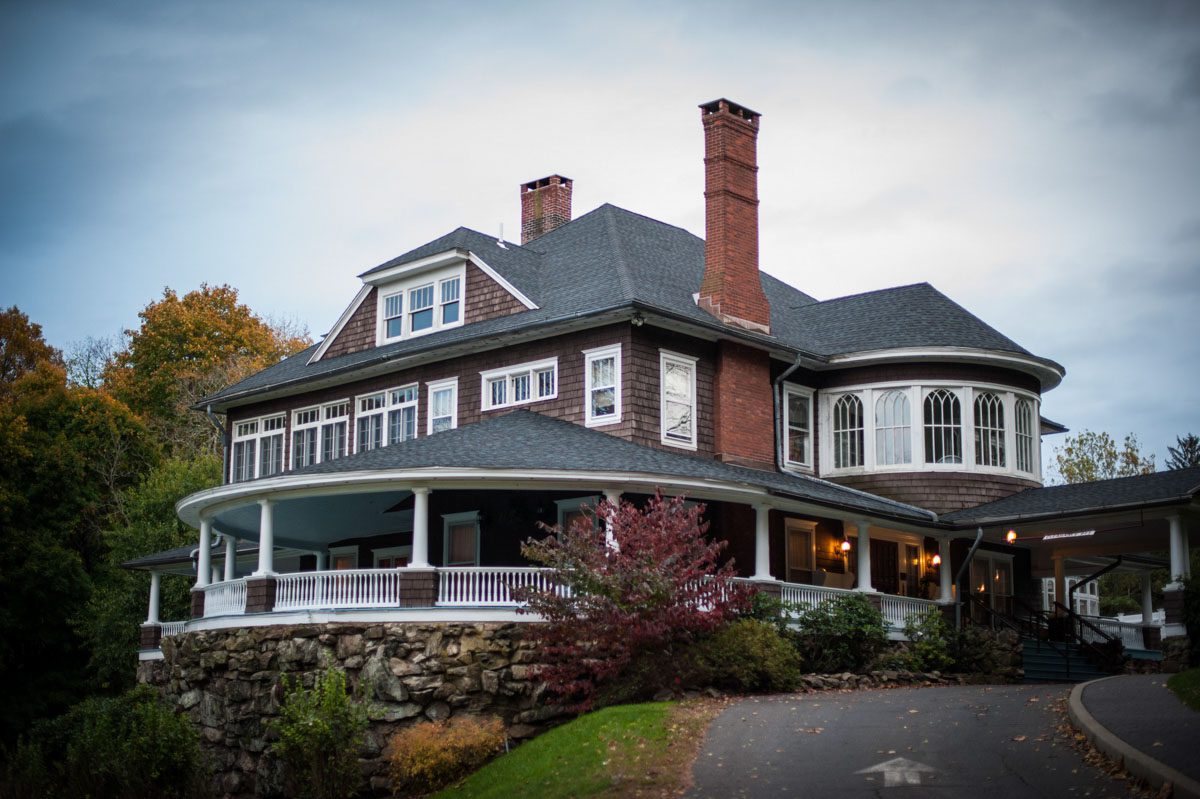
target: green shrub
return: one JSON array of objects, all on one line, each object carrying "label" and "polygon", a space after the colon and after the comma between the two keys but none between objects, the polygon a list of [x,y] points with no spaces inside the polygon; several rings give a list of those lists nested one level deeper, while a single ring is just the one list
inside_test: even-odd
[{"label": "green shrub", "polygon": [[909,615],[905,621],[905,633],[909,641],[907,650],[910,660],[909,669],[917,671],[944,671],[954,665],[954,658],[952,654],[952,630],[939,611]]},{"label": "green shrub", "polygon": [[847,594],[805,610],[796,621],[795,643],[806,668],[815,673],[828,673],[861,670],[873,661],[887,643],[887,626],[880,611],[860,594]]},{"label": "green shrub", "polygon": [[392,737],[389,747],[390,772],[394,791],[398,793],[402,791],[424,793],[435,791],[470,774],[505,747],[506,736],[502,722],[496,717],[485,718],[461,716],[446,722],[423,722],[402,730]]},{"label": "green shrub", "polygon": [[285,698],[278,718],[269,724],[280,735],[272,750],[281,760],[289,795],[309,799],[341,799],[357,795],[362,779],[358,758],[363,744],[367,721],[367,707],[351,695],[344,672],[333,668],[318,675],[311,690],[305,689],[297,682],[285,682]]},{"label": "green shrub", "polygon": [[782,634],[787,632],[792,616],[796,610],[795,606],[784,601],[779,597],[764,591],[757,591],[751,595],[749,609],[743,614],[743,618],[752,619],[770,625]]},{"label": "green shrub", "polygon": [[199,747],[198,735],[187,719],[165,706],[151,688],[142,685],[120,696],[89,699],[55,719],[36,724],[27,740],[21,742],[0,777],[0,797],[15,799],[25,797],[77,796],[92,799],[136,799],[160,797],[184,799],[205,796],[207,771]]},{"label": "green shrub", "polygon": [[741,692],[776,692],[793,690],[798,683],[801,673],[801,658],[792,644],[772,625],[752,619],[743,619],[727,624],[709,637],[694,645],[690,654],[698,683]]}]

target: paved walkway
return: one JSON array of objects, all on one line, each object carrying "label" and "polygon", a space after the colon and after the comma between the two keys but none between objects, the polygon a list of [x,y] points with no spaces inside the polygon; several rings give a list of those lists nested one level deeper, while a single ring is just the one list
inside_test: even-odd
[{"label": "paved walkway", "polygon": [[[1121,757],[1132,772],[1149,780],[1156,785],[1165,780],[1176,784],[1176,796],[1200,796],[1200,713],[1184,705],[1166,686],[1168,675],[1124,675],[1087,683],[1077,688],[1072,696],[1072,720],[1098,747],[1113,757]],[[1184,776],[1182,780],[1167,770],[1173,770]],[[1080,704],[1086,713],[1079,714]]]}]

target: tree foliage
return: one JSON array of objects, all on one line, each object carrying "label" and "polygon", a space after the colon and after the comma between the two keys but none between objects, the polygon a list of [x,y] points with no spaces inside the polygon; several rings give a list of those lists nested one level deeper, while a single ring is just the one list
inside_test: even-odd
[{"label": "tree foliage", "polygon": [[1168,447],[1169,457],[1166,464],[1168,469],[1175,470],[1200,466],[1200,438],[1195,434],[1190,433],[1184,436],[1177,436],[1176,447]]},{"label": "tree foliage", "polygon": [[4,398],[18,378],[34,369],[40,362],[62,366],[62,354],[44,341],[40,325],[31,323],[27,315],[15,305],[0,313],[0,399]]},{"label": "tree foliage", "polygon": [[1085,430],[1074,436],[1068,436],[1063,445],[1054,450],[1057,471],[1063,482],[1071,484],[1153,473],[1155,469],[1154,455],[1142,456],[1137,438],[1132,433],[1126,436],[1121,447],[1107,432],[1094,432]]},{"label": "tree foliage", "polygon": [[286,695],[277,718],[269,723],[279,737],[272,750],[282,763],[289,796],[305,799],[343,799],[357,795],[362,778],[359,760],[368,723],[366,704],[352,696],[344,671],[330,669],[316,676],[311,691],[294,681],[285,681]]},{"label": "tree foliage", "polygon": [[[565,530],[545,528],[559,534],[527,542],[522,550],[527,558],[552,569],[552,586],[545,590],[529,589],[518,592],[528,605],[524,612],[540,614],[548,623],[534,627],[540,651],[548,662],[541,675],[553,695],[573,710],[587,710],[594,704],[598,689],[621,676],[638,657],[657,655],[662,668],[671,669],[675,649],[715,630],[748,607],[748,592],[731,580],[735,575],[733,563],[718,561],[726,542],[706,540],[707,523],[701,521],[703,506],[686,507],[681,497],[666,499],[659,493],[641,510],[627,501],[614,505],[603,499]],[[605,521],[611,525],[611,543],[607,538]]]},{"label": "tree foliage", "polygon": [[150,303],[140,313],[140,328],[125,331],[125,347],[116,353],[104,371],[104,382],[110,392],[143,417],[163,442],[167,452],[176,455],[216,454],[220,446],[219,436],[203,415],[189,409],[192,405],[211,394],[307,347],[312,342],[306,331],[298,331],[286,324],[270,324],[238,300],[238,292],[227,285],[215,286],[204,285],[180,297],[175,291],[165,288],[162,298]]}]

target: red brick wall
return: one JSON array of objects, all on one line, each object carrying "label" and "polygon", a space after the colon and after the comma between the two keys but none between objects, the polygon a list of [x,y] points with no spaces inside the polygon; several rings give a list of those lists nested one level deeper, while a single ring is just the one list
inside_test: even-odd
[{"label": "red brick wall", "polygon": [[521,185],[520,195],[522,217],[521,232],[521,241],[523,245],[570,221],[571,213],[572,181],[559,175],[553,175],[548,177]]},{"label": "red brick wall", "polygon": [[1036,481],[1001,475],[948,472],[920,472],[898,473],[889,472],[863,475],[829,476],[830,481],[941,513],[972,507],[1000,499],[1026,489],[1041,486]]},{"label": "red brick wall", "polygon": [[769,357],[767,353],[728,341],[718,343],[714,395],[714,447],[717,458],[724,461],[762,469],[774,469],[774,416]]},{"label": "red brick wall", "polygon": [[735,317],[769,328],[770,312],[759,274],[758,237],[756,139],[758,131],[758,116],[723,102],[702,107],[702,120],[705,144],[705,187],[706,221],[705,270],[700,289],[700,303],[720,318]]}]

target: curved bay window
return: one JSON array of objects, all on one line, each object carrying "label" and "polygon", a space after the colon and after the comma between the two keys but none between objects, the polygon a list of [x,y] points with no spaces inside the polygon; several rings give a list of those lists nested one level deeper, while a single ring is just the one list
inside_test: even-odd
[{"label": "curved bay window", "polygon": [[833,437],[835,468],[850,468],[864,465],[864,418],[862,401],[857,395],[847,394],[838,399],[833,406]]},{"label": "curved bay window", "polygon": [[924,428],[925,462],[933,464],[958,464],[963,462],[962,418],[960,401],[954,393],[945,389],[937,389],[927,394],[924,401]]},{"label": "curved bay window", "polygon": [[901,390],[892,390],[881,394],[875,401],[875,433],[876,445],[875,456],[877,464],[886,465],[908,464],[912,462],[911,417],[911,407],[907,393]]},{"label": "curved bay window", "polygon": [[1004,468],[1006,464],[1004,408],[1000,396],[990,392],[977,394],[974,401],[974,431],[975,461],[977,465]]}]

